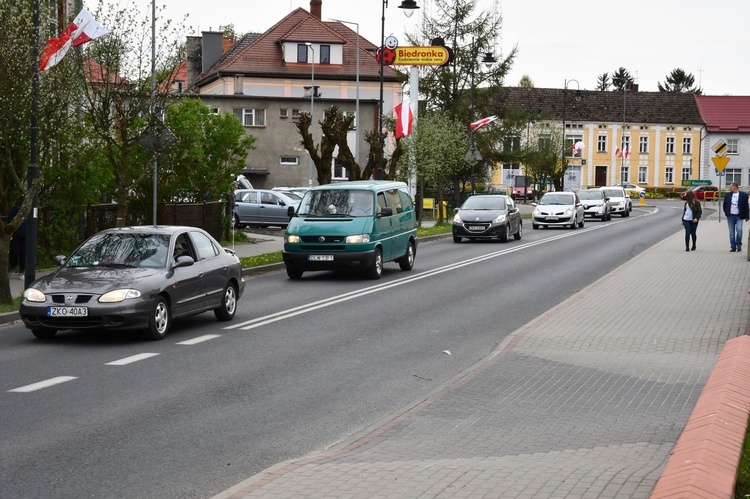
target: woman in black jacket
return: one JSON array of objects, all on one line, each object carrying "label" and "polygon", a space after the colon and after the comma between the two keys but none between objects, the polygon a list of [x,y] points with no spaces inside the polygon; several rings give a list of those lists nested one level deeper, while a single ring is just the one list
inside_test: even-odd
[{"label": "woman in black jacket", "polygon": [[[693,191],[687,191],[685,199],[685,203],[683,211],[682,220],[685,230],[685,237],[686,251],[696,250],[696,232],[699,220],[702,215],[702,209],[700,201],[697,200]],[[692,237],[692,247],[690,247],[690,240]]]}]

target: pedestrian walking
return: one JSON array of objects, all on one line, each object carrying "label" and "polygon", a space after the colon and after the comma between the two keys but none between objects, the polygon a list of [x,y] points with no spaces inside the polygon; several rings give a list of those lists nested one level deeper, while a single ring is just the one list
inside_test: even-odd
[{"label": "pedestrian walking", "polygon": [[725,196],[723,203],[723,210],[726,216],[729,230],[730,248],[730,252],[737,252],[741,251],[742,244],[743,222],[750,220],[750,208],[748,205],[748,196],[745,192],[741,192],[737,183],[733,182],[730,186],[730,191]]},{"label": "pedestrian walking", "polygon": [[[19,226],[14,233],[11,240],[9,256],[9,273],[13,273],[18,266],[21,275],[25,272],[26,233],[26,221],[24,220]],[[17,204],[12,207],[8,216],[8,222],[11,222],[20,209],[20,205]]]},{"label": "pedestrian walking", "polygon": [[[685,239],[686,251],[696,250],[696,233],[698,224],[702,214],[702,209],[700,201],[696,197],[693,191],[688,190],[686,195],[682,218],[682,222],[685,229]],[[692,247],[690,247],[690,241],[692,238]]]}]

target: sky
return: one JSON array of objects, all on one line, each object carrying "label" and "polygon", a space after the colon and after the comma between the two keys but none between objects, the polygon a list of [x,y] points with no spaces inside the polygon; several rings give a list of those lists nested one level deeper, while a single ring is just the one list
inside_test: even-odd
[{"label": "sky", "polygon": [[[747,21],[750,17],[750,3],[743,0],[683,0],[678,2],[663,0],[630,0],[624,3],[605,0],[477,0],[479,8],[491,11],[496,7],[503,19],[502,30],[497,39],[495,55],[506,54],[514,47],[518,48],[517,57],[505,82],[508,86],[516,86],[523,75],[528,75],[536,87],[561,88],[570,80],[569,88],[576,88],[576,80],[582,89],[595,89],[598,75],[606,72],[611,74],[619,67],[625,67],[635,79],[641,91],[658,91],[657,85],[674,69],[679,67],[693,74],[706,95],[749,95],[750,65],[745,59],[747,44]],[[265,31],[293,10],[300,7],[309,10],[310,0],[237,1],[233,0],[157,0],[157,5],[165,5],[165,16],[178,21],[187,14],[188,35],[217,28],[232,23],[238,33]],[[379,45],[383,0],[322,0],[323,20],[334,18],[359,23],[360,35]],[[399,8],[400,0],[386,0],[386,35],[393,34],[404,44],[404,33],[416,31],[422,15],[437,14],[432,0],[418,0],[419,12],[408,19]],[[120,5],[131,4],[149,14],[151,0],[120,0]]]}]

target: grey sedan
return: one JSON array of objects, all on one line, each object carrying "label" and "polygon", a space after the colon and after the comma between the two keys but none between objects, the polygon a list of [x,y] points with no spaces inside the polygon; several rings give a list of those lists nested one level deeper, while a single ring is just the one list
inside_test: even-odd
[{"label": "grey sedan", "polygon": [[146,226],[109,229],[98,233],[87,240],[68,258],[58,257],[62,266],[58,270],[35,281],[24,292],[20,310],[20,318],[38,339],[49,339],[59,330],[132,328],[145,330],[147,337],[156,340],[162,339],[170,328],[173,319],[212,310],[220,321],[229,321],[234,317],[244,286],[239,258],[230,250],[222,248],[216,240],[200,228],[172,226]]},{"label": "grey sedan", "polygon": [[262,227],[277,226],[284,228],[289,224],[289,207],[295,210],[300,202],[278,191],[257,189],[243,189],[235,191],[235,201],[233,214],[234,226],[239,229],[243,228],[247,225],[253,225]]}]

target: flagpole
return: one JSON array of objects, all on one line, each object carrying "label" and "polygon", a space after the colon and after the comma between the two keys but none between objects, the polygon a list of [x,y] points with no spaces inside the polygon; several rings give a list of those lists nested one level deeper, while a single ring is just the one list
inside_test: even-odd
[{"label": "flagpole", "polygon": [[31,115],[30,160],[27,169],[27,190],[32,193],[32,205],[26,220],[26,234],[24,287],[28,288],[35,279],[37,239],[37,216],[38,196],[34,187],[34,181],[38,173],[38,117],[40,76],[39,75],[39,27],[40,23],[39,14],[39,0],[33,0],[33,43],[32,52],[33,70],[31,100]]}]

